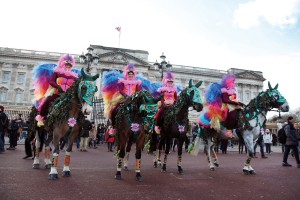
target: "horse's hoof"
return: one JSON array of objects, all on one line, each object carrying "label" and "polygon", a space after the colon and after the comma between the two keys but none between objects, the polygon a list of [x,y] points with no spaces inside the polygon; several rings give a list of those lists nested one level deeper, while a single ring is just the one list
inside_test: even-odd
[{"label": "horse's hoof", "polygon": [[33,169],[39,169],[39,164],[33,164]]},{"label": "horse's hoof", "polygon": [[121,180],[121,174],[116,174],[115,177],[116,180]]},{"label": "horse's hoof", "polygon": [[166,165],[164,163],[163,166],[161,170],[161,172],[165,173],[166,171]]},{"label": "horse's hoof", "polygon": [[157,162],[154,162],[153,167],[156,168],[157,168],[158,164],[157,166]]},{"label": "horse's hoof", "polygon": [[249,171],[244,169],[243,168],[243,173],[246,175],[250,174],[249,173]]},{"label": "horse's hoof", "polygon": [[157,162],[158,166],[161,166],[161,161],[159,159]]},{"label": "horse's hoof", "polygon": [[250,170],[249,173],[255,175],[256,175],[256,172],[254,170]]},{"label": "horse's hoof", "polygon": [[212,167],[211,166],[210,171],[215,171],[215,169],[216,168]]},{"label": "horse's hoof", "polygon": [[51,164],[49,164],[45,165],[46,170],[47,169],[50,169],[51,168]]},{"label": "horse's hoof", "polygon": [[71,175],[70,171],[63,171],[62,175],[63,177],[67,177],[71,176]]},{"label": "horse's hoof", "polygon": [[135,179],[137,180],[135,181],[141,182],[142,180],[142,176],[139,174],[137,174]]},{"label": "horse's hoof", "polygon": [[183,169],[180,167],[178,167],[178,173],[181,175],[185,174],[183,173]]},{"label": "horse's hoof", "polygon": [[126,165],[124,168],[125,171],[128,171],[128,167]]},{"label": "horse's hoof", "polygon": [[219,167],[219,164],[218,163],[214,163],[215,166],[218,167]]},{"label": "horse's hoof", "polygon": [[51,180],[56,180],[58,178],[58,174],[49,174],[48,179]]}]

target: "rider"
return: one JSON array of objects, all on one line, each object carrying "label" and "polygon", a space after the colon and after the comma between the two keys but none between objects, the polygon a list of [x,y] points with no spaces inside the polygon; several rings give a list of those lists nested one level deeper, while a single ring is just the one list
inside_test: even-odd
[{"label": "rider", "polygon": [[124,78],[119,78],[118,82],[118,86],[120,94],[122,94],[123,97],[129,97],[133,95],[135,93],[141,90],[141,80],[136,80],[136,73],[134,64],[127,64],[129,65],[125,66],[123,72]]},{"label": "rider", "polygon": [[161,101],[158,103],[160,108],[159,109],[156,114],[154,118],[156,119],[155,122],[155,132],[158,134],[160,134],[160,129],[159,125],[160,118],[164,111],[166,107],[173,105],[174,101],[177,100],[177,88],[174,84],[175,77],[174,76],[171,72],[167,72],[164,76],[162,82],[162,87],[158,88],[157,92],[163,94]]},{"label": "rider", "polygon": [[236,78],[233,74],[228,74],[224,75],[221,81],[221,93],[222,103],[223,103],[228,106],[226,110],[225,108],[225,112],[227,112],[227,116],[225,120],[224,119],[224,124],[227,130],[225,134],[226,137],[233,137],[232,133],[232,129],[236,128],[237,126],[237,110],[241,110],[241,106],[244,106],[244,104],[236,100],[235,82]]},{"label": "rider", "polygon": [[44,117],[47,115],[49,106],[51,102],[52,102],[58,97],[60,93],[63,93],[73,84],[74,80],[78,78],[77,74],[73,72],[71,72],[72,67],[74,66],[75,62],[74,58],[69,54],[64,54],[66,55],[61,56],[58,62],[58,65],[53,69],[54,73],[53,73],[49,82],[49,86],[47,91],[45,95],[45,99],[39,107],[40,115],[37,116],[36,119],[38,122],[38,126],[43,126]]}]

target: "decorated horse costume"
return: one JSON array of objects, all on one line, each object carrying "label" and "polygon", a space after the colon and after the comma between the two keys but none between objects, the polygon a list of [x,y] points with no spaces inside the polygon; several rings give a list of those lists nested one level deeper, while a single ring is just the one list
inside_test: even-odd
[{"label": "decorated horse costume", "polygon": [[182,160],[182,147],[185,140],[188,129],[189,124],[188,115],[188,108],[193,107],[199,113],[203,108],[199,90],[197,88],[201,85],[202,81],[198,82],[196,85],[192,85],[192,80],[189,81],[189,86],[187,87],[180,93],[178,98],[172,106],[167,107],[164,113],[162,114],[160,123],[161,131],[160,130],[159,151],[157,156],[156,153],[156,147],[157,137],[152,137],[152,149],[154,149],[154,164],[155,168],[160,162],[160,156],[162,148],[164,144],[166,145],[165,154],[162,168],[162,172],[166,172],[167,157],[169,153],[170,147],[170,140],[173,138],[177,138],[178,154],[178,158],[177,162],[178,172],[182,175],[183,171],[181,164]]},{"label": "decorated horse costume", "polygon": [[[148,112],[145,112],[145,107],[148,104],[155,104],[160,99],[154,99],[150,93],[144,90],[143,90],[136,93],[131,97],[131,101],[124,102],[120,104],[115,113],[112,117],[114,122],[115,122],[114,126],[116,131],[117,145],[118,146],[117,153],[117,172],[115,176],[116,179],[121,179],[121,172],[123,160],[125,156],[125,150],[126,152],[126,160],[127,162],[132,143],[136,142],[136,155],[135,153],[136,161],[136,181],[141,181],[142,176],[140,172],[141,160],[141,151],[144,146],[145,138],[145,130],[148,125],[149,121],[144,119],[147,119]],[[125,164],[125,169],[127,169],[127,164],[123,163]],[[157,109],[154,105],[153,110]]]},{"label": "decorated horse costume", "polygon": [[[254,143],[259,136],[261,128],[265,128],[266,118],[267,112],[274,108],[276,108],[284,112],[289,112],[289,106],[285,98],[279,93],[278,88],[278,83],[273,89],[268,82],[268,88],[265,92],[260,92],[257,97],[251,100],[238,115],[238,126],[234,133],[236,137],[242,137],[244,141],[246,147],[248,151],[248,157],[243,168],[243,172],[247,174],[255,174],[255,170],[252,167],[250,163],[253,156],[254,150]],[[208,155],[209,164],[210,168],[214,168],[210,155]],[[225,133],[226,129],[221,126],[221,132]],[[212,138],[214,135],[207,136]],[[207,131],[209,132],[209,128]]]}]

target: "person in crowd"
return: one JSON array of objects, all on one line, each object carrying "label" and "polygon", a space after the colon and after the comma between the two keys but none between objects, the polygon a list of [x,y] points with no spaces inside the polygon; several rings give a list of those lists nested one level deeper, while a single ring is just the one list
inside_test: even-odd
[{"label": "person in crowd", "polygon": [[115,135],[113,127],[110,125],[109,125],[106,131],[105,136],[106,137],[104,137],[107,144],[108,152],[113,152],[113,150],[112,150],[115,138],[114,137]]},{"label": "person in crowd", "polygon": [[9,143],[10,141],[10,147],[7,148],[7,150],[15,150],[17,145],[18,138],[20,135],[22,131],[23,121],[20,114],[16,114],[18,115],[15,115],[13,120],[11,121],[10,130],[11,128],[10,135],[9,139],[10,137]]},{"label": "person in crowd", "polygon": [[261,159],[262,158],[269,158],[265,156],[264,151],[264,143],[263,136],[264,138],[263,134],[264,136],[264,130],[262,127],[261,132],[254,146],[254,158],[257,158],[256,153],[256,148],[258,144],[260,148]]},{"label": "person in crowd", "polygon": [[222,154],[227,154],[227,150],[228,144],[229,143],[228,140],[229,139],[223,138],[220,140],[221,145],[220,148],[222,152]]},{"label": "person in crowd", "polygon": [[29,133],[28,126],[31,123],[28,121],[27,120],[24,124],[24,129],[27,125],[26,133],[25,144],[24,143],[25,149],[25,155],[26,153],[25,157],[22,158],[25,159],[33,157],[33,153],[32,146],[31,144],[34,139],[35,135],[34,133]]},{"label": "person in crowd", "polygon": [[89,120],[85,119],[82,129],[80,139],[80,149],[78,150],[86,152],[87,150],[88,140],[89,136],[89,132],[92,128],[92,124]]},{"label": "person in crowd", "polygon": [[267,129],[266,128],[265,133],[263,136],[263,140],[266,147],[266,153],[271,154],[272,150],[271,152],[271,146],[273,138],[272,139],[272,134],[271,134],[269,129]]},{"label": "person in crowd", "polygon": [[199,125],[195,122],[193,123],[192,134],[192,138],[193,136],[192,141],[194,141],[198,134],[199,129]]},{"label": "person in crowd", "polygon": [[5,143],[5,137],[4,137],[9,125],[9,120],[7,116],[4,111],[4,108],[1,104],[0,106],[0,153],[6,152],[5,151],[4,147]]},{"label": "person in crowd", "polygon": [[277,140],[277,135],[274,133],[272,133],[272,144],[273,146],[277,146],[278,138]]},{"label": "person in crowd", "polygon": [[101,144],[99,143],[103,144],[104,143],[104,139],[105,131],[106,131],[104,123],[102,123],[98,125],[97,132],[97,137],[98,139],[97,144]]},{"label": "person in crowd", "polygon": [[92,148],[96,149],[97,148],[96,139],[96,129],[95,124],[96,123],[92,122],[92,127],[90,131],[89,132],[89,147]]},{"label": "person in crowd", "polygon": [[292,148],[297,165],[298,168],[300,168],[300,164],[298,148],[298,141],[299,137],[294,126],[294,118],[291,116],[287,118],[287,124],[284,128],[284,129],[286,136],[286,142],[284,145],[285,150],[284,151],[282,166],[287,167],[293,166],[287,162],[290,151]]}]

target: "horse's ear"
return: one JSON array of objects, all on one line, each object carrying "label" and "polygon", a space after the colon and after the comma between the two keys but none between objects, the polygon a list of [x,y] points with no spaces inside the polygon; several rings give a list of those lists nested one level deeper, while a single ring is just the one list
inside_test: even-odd
[{"label": "horse's ear", "polygon": [[195,86],[197,89],[200,85],[201,87],[201,85],[203,81],[199,81]]},{"label": "horse's ear", "polygon": [[97,72],[97,74],[92,77],[92,79],[95,81],[98,77],[99,79],[99,74]]},{"label": "horse's ear", "polygon": [[278,84],[275,84],[277,85],[273,88],[277,90],[278,88]]},{"label": "horse's ear", "polygon": [[192,79],[190,79],[189,82],[189,88],[193,87],[192,86]]},{"label": "horse's ear", "polygon": [[268,80],[268,86],[271,91],[272,89],[270,82]]}]

